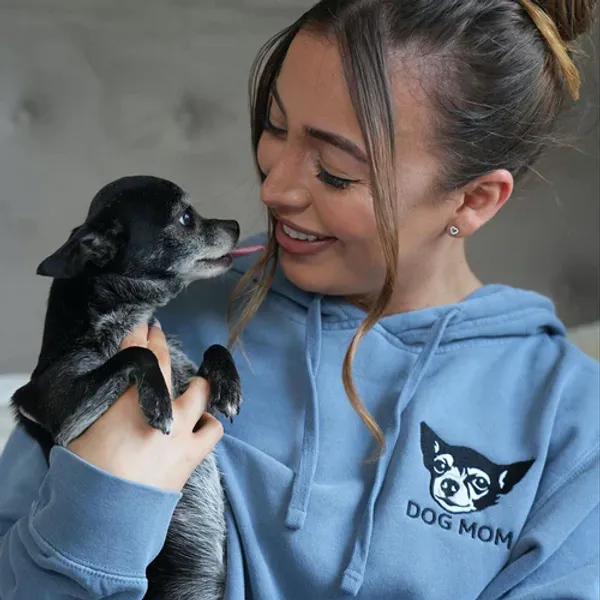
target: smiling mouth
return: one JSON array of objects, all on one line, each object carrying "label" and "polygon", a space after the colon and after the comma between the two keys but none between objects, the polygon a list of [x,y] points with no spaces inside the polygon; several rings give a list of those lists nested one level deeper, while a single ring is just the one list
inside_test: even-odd
[{"label": "smiling mouth", "polygon": [[436,496],[437,500],[449,506],[460,508],[468,508],[468,506],[466,505],[462,505],[452,501],[446,497]]},{"label": "smiling mouth", "polygon": [[275,229],[275,238],[279,248],[283,250],[288,256],[307,257],[319,254],[337,241],[334,237],[322,235],[316,232],[301,231],[277,218]]},{"label": "smiling mouth", "polygon": [[282,222],[282,228],[286,235],[295,240],[309,242],[323,241],[331,238],[325,236],[321,236],[307,233],[294,229],[286,224]]}]

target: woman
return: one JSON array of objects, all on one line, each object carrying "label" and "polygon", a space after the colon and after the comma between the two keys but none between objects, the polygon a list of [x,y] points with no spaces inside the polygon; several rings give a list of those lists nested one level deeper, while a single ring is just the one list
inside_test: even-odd
[{"label": "woman", "polygon": [[[229,501],[227,598],[277,599],[340,598],[595,598],[598,582],[598,365],[570,345],[549,301],[535,293],[479,282],[465,259],[464,241],[495,215],[545,146],[567,97],[577,98],[579,82],[569,43],[591,25],[592,1],[474,0],[323,0],[266,45],[257,60],[252,80],[252,137],[269,223],[265,252],[256,265],[243,258],[222,279],[193,286],[160,315],[164,328],[178,334],[196,362],[207,345],[228,337],[227,303],[235,297],[232,334],[245,393],[244,409],[232,425],[207,418],[198,433],[191,430],[206,406],[207,388],[201,381],[176,401],[175,435],[166,437],[146,429],[131,390],[69,448],[54,448],[48,471],[35,445],[18,430],[12,435],[0,464],[0,596],[3,600],[31,598],[142,598],[145,568],[160,549],[178,493],[193,468],[224,434],[217,449]],[[169,377],[161,330],[135,331],[124,343],[151,346]]]}]

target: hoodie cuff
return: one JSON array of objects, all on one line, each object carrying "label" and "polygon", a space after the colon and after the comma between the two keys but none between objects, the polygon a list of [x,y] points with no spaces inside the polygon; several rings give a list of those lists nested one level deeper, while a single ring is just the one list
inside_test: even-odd
[{"label": "hoodie cuff", "polygon": [[94,466],[62,447],[54,447],[50,454],[49,469],[40,489],[39,499],[33,506],[29,525],[32,535],[38,535],[58,553],[64,557],[85,567],[110,574],[129,577],[145,577],[146,568],[158,554],[163,546],[175,506],[181,497],[180,493],[135,483],[112,475]]}]

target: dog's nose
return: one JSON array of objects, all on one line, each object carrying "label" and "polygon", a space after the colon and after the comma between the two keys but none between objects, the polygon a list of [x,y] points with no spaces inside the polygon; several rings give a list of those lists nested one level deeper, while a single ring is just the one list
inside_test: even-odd
[{"label": "dog's nose", "polygon": [[441,489],[447,497],[453,496],[459,489],[459,484],[455,481],[451,479],[444,479],[441,484]]},{"label": "dog's nose", "polygon": [[237,221],[233,220],[227,220],[223,222],[224,227],[237,238],[238,236],[239,238],[240,231],[240,227]]}]

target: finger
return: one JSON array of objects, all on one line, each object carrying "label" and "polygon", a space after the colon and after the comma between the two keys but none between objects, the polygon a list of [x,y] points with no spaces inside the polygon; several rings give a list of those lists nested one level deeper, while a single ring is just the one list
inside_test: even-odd
[{"label": "finger", "polygon": [[197,430],[193,435],[197,444],[197,449],[201,459],[205,458],[223,436],[224,432],[223,426],[221,422],[213,416],[205,412],[200,419]]},{"label": "finger", "polygon": [[121,344],[121,350],[129,347],[136,346],[147,347],[148,337],[148,323],[143,323],[138,326],[129,334],[124,338]]},{"label": "finger", "polygon": [[171,390],[172,384],[172,375],[170,354],[165,334],[157,320],[154,326],[151,327],[148,334],[148,348],[154,353],[158,360],[161,371],[165,380],[168,384],[169,389]]},{"label": "finger", "polygon": [[191,432],[207,408],[210,391],[208,382],[204,378],[197,377],[192,379],[187,390],[174,402],[173,409],[176,414],[175,422],[180,422],[183,428]]}]

